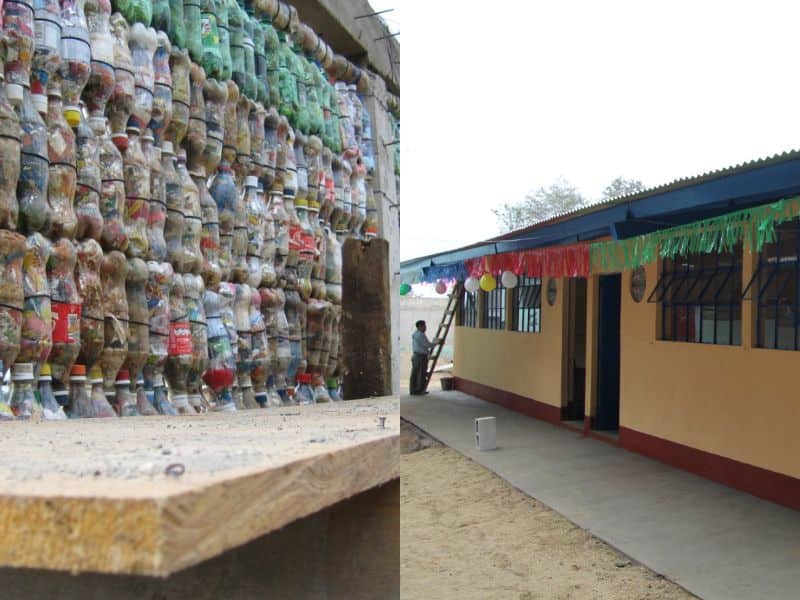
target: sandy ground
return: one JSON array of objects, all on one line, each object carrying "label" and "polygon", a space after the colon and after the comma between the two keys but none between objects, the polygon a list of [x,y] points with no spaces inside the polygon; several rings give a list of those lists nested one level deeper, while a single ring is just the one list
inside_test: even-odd
[{"label": "sandy ground", "polygon": [[681,600],[695,597],[641,565],[631,564],[629,559],[540,503],[515,489],[488,470],[451,449],[440,445],[403,422],[401,430],[401,596],[404,600],[535,599]]}]

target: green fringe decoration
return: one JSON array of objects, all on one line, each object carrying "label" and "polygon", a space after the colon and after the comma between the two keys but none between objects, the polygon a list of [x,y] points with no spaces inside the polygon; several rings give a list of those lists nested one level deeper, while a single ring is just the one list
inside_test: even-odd
[{"label": "green fringe decoration", "polygon": [[657,258],[671,258],[693,254],[731,251],[740,242],[747,251],[759,253],[765,244],[775,241],[775,226],[800,216],[800,196],[798,196],[700,221],[663,230],[623,240],[590,244],[590,268],[592,273],[615,272],[634,269],[652,262]]}]

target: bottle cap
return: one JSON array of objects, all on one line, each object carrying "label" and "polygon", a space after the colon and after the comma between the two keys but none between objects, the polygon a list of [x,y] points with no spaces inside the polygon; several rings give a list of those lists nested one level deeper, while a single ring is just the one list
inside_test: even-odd
[{"label": "bottle cap", "polygon": [[258,177],[254,176],[247,176],[245,180],[245,187],[250,187],[257,188],[258,186]]},{"label": "bottle cap", "polygon": [[69,126],[73,128],[77,128],[80,124],[81,116],[80,108],[77,106],[66,106],[63,110],[63,115]]},{"label": "bottle cap", "polygon": [[44,376],[47,377],[52,375],[52,369],[50,363],[44,363],[41,368],[40,371],[40,377]]},{"label": "bottle cap", "polygon": [[31,101],[35,109],[41,114],[47,115],[48,110],[48,103],[47,96],[40,94],[31,94]]},{"label": "bottle cap", "polygon": [[123,133],[113,133],[111,136],[112,141],[119,151],[123,152],[127,150],[128,144],[128,138],[127,134]]},{"label": "bottle cap", "polygon": [[102,383],[103,377],[102,371],[98,366],[94,366],[89,372],[89,377],[90,383]]},{"label": "bottle cap", "polygon": [[6,91],[7,97],[10,103],[17,105],[21,104],[23,97],[23,86],[19,84],[8,83],[6,86]]},{"label": "bottle cap", "polygon": [[74,364],[70,372],[70,376],[86,376],[86,366],[79,364]]},{"label": "bottle cap", "polygon": [[173,154],[173,146],[171,142],[167,141],[163,141],[161,146],[162,152],[162,154]]},{"label": "bottle cap", "polygon": [[116,385],[130,385],[130,377],[128,369],[121,369],[118,373],[116,379]]},{"label": "bottle cap", "polygon": [[33,368],[33,363],[16,363],[12,366],[11,375],[12,381],[31,381],[34,379]]}]

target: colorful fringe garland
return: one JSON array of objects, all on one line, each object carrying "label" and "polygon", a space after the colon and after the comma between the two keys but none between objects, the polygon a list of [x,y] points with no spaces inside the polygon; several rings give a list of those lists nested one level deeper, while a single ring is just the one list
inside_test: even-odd
[{"label": "colorful fringe garland", "polygon": [[800,216],[800,197],[794,197],[765,205],[758,206],[724,215],[623,240],[595,243],[590,246],[590,268],[592,273],[615,272],[634,269],[647,264],[658,258],[672,258],[676,256],[699,253],[727,252],[733,249],[738,243],[742,243],[745,249],[752,252],[760,252],[765,244],[775,240],[775,226]]},{"label": "colorful fringe garland", "polygon": [[800,216],[800,196],[798,196],[655,232],[623,240],[551,247],[478,257],[463,262],[425,267],[418,280],[432,282],[442,279],[463,279],[469,276],[479,278],[486,272],[498,277],[505,271],[530,277],[587,277],[591,273],[605,273],[632,270],[661,258],[672,258],[681,255],[730,251],[741,242],[745,250],[756,253],[760,252],[765,244],[775,241],[775,229],[777,225]]}]

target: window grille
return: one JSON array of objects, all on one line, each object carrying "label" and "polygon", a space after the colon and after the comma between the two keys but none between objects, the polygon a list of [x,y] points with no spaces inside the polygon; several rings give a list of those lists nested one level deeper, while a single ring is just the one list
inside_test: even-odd
[{"label": "window grille", "polygon": [[460,315],[459,324],[465,327],[477,327],[477,293],[471,293],[465,289],[462,293],[460,308]]},{"label": "window grille", "polygon": [[756,271],[743,294],[743,298],[750,299],[756,302],[757,317],[756,322],[756,345],[763,348],[787,350],[798,350],[800,345],[800,311],[798,289],[800,275],[800,222],[794,221],[777,226],[775,242],[765,245],[760,254]]},{"label": "window grille", "polygon": [[741,345],[742,248],[740,244],[733,252],[722,253],[696,254],[664,260],[660,279],[648,301],[662,303],[661,323],[661,336],[662,340],[728,345]]},{"label": "window grille", "polygon": [[512,315],[514,331],[536,333],[541,332],[541,301],[542,279],[521,276],[513,293]]},{"label": "window grille", "polygon": [[485,292],[483,311],[484,320],[483,321],[483,328],[499,330],[504,330],[506,323],[506,290],[502,285],[498,284],[496,288],[490,292]]}]

